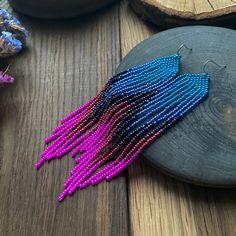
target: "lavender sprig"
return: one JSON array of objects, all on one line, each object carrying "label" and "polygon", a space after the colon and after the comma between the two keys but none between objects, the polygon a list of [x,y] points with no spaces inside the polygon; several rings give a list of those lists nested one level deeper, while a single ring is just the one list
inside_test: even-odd
[{"label": "lavender sprig", "polygon": [[11,15],[8,11],[4,9],[0,9],[0,58],[2,58],[14,55],[18,53],[23,49],[26,39],[28,35],[28,31],[22,26],[18,19]]}]

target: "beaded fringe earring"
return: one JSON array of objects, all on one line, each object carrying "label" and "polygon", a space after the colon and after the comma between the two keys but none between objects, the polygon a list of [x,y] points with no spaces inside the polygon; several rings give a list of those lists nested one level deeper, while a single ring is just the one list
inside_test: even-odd
[{"label": "beaded fringe earring", "polygon": [[[157,139],[189,110],[190,110],[206,96],[208,92],[209,75],[205,73],[199,74],[187,74],[176,77],[179,72],[180,57],[179,53],[165,57],[156,59],[145,64],[134,67],[116,75],[110,79],[103,90],[94,98],[61,120],[61,125],[54,129],[51,136],[45,139],[46,143],[52,142],[41,155],[41,159],[35,164],[38,169],[45,161],[49,161],[56,158],[60,158],[67,153],[72,151],[71,156],[75,157],[75,166],[70,173],[71,175],[64,184],[64,190],[57,199],[61,202],[67,195],[71,195],[78,189],[82,189],[90,185],[96,185],[105,179],[109,181],[117,175],[135,160],[151,143]],[[77,156],[80,152],[83,155]]]}]

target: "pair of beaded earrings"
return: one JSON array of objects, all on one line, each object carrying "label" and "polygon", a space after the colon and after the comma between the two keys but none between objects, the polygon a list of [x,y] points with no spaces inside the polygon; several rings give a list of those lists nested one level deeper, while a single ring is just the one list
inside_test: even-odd
[{"label": "pair of beaded earrings", "polygon": [[[41,155],[41,159],[35,165],[37,169],[45,162],[56,158],[60,158],[72,150],[71,156],[75,158],[75,166],[70,173],[71,175],[64,184],[64,189],[58,198],[59,203],[67,196],[71,195],[78,189],[82,189],[90,185],[95,185],[104,180],[108,181],[115,177],[136,159],[150,144],[156,140],[184,115],[193,108],[206,97],[208,93],[209,77],[208,73],[196,74],[189,74],[178,75],[180,67],[180,50],[184,47],[190,50],[184,43],[178,50],[177,53],[169,56],[155,59],[145,64],[133,67],[116,75],[110,79],[104,88],[96,97],[77,109],[61,120],[61,125],[54,129],[51,136],[45,139],[46,143],[52,142]],[[77,156],[80,152],[83,155]],[[204,68],[209,61],[204,64]]]}]

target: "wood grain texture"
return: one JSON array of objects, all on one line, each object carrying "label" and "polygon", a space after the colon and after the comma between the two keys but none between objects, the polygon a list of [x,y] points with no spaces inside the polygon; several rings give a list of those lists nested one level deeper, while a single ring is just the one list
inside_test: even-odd
[{"label": "wood grain texture", "polygon": [[11,87],[1,89],[0,98],[0,206],[0,236],[56,235],[60,236],[69,235],[79,235],[83,236],[98,235],[128,235],[126,182],[124,175],[110,183],[103,183],[96,187],[92,187],[82,191],[77,191],[72,198],[69,198],[61,204],[57,203],[56,197],[63,188],[63,183],[67,178],[74,162],[70,157],[55,161],[44,166],[38,171],[34,170],[34,165],[44,147],[43,140],[57,124],[59,119],[75,108],[93,97],[113,73],[120,60],[119,25],[119,6],[115,5],[100,13],[86,18],[68,21],[38,21],[21,17],[22,22],[30,32],[30,37],[27,42],[28,48],[20,55],[13,60],[10,73],[16,78],[16,83]]},{"label": "wood grain texture", "polygon": [[[154,236],[159,235],[166,236],[173,235],[178,236],[207,235],[211,236],[236,235],[236,199],[236,190],[232,189],[222,190],[223,189],[204,188],[182,183],[164,175],[151,167],[142,159],[135,162],[129,169],[129,178],[128,191],[131,229],[131,235],[146,236]],[[138,43],[158,30],[142,23],[140,19],[132,13],[126,1],[123,1],[121,7],[121,51],[123,57]]]},{"label": "wood grain texture", "polygon": [[235,27],[234,23],[236,18],[236,1],[232,0],[187,0],[189,1],[183,0],[174,1],[172,0],[130,0],[131,5],[136,12],[144,18],[160,26],[165,27],[170,27],[183,25],[202,24],[217,25]]}]

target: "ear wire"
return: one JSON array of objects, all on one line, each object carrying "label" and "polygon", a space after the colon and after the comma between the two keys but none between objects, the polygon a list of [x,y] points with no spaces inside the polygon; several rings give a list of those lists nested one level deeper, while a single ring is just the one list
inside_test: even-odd
[{"label": "ear wire", "polygon": [[190,51],[191,52],[192,52],[192,48],[190,48],[187,46],[185,45],[187,44],[183,44],[178,48],[177,53],[179,55],[180,55],[180,51],[184,48]]},{"label": "ear wire", "polygon": [[206,66],[210,63],[214,64],[215,65],[221,69],[224,69],[228,66],[226,65],[221,65],[214,61],[215,60],[210,59],[206,61],[203,66],[203,72],[207,73],[206,70]]}]

